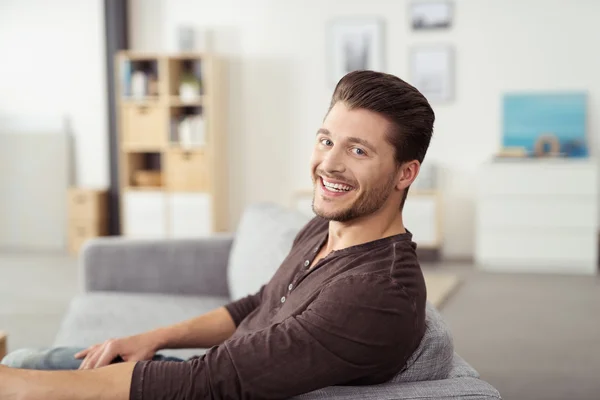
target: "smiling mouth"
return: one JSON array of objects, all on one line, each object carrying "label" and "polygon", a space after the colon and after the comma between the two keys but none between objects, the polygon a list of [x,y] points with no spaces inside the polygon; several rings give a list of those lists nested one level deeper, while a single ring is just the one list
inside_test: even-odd
[{"label": "smiling mouth", "polygon": [[337,193],[341,194],[346,193],[351,191],[355,188],[354,187],[346,184],[333,182],[326,179],[320,176],[320,180],[323,188],[327,191],[333,193]]}]

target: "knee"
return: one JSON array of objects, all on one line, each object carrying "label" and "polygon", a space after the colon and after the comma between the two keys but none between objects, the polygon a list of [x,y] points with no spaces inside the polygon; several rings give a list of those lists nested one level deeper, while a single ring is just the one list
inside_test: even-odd
[{"label": "knee", "polygon": [[8,354],[1,360],[0,364],[13,368],[32,369],[35,367],[36,354],[39,353],[35,350],[29,349],[20,349],[22,350],[17,350]]}]

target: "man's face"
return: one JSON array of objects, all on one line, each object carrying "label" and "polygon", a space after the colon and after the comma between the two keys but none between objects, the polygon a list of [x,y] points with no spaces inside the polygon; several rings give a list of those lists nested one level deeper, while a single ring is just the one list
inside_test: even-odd
[{"label": "man's face", "polygon": [[313,209],[316,214],[326,219],[343,222],[368,215],[380,209],[387,203],[392,201],[399,206],[402,193],[396,186],[398,178],[398,169],[395,160],[394,148],[386,141],[386,135],[392,127],[390,122],[377,113],[362,109],[348,109],[344,103],[338,102],[330,111],[316,137],[315,146],[311,160],[311,168],[314,187]]}]

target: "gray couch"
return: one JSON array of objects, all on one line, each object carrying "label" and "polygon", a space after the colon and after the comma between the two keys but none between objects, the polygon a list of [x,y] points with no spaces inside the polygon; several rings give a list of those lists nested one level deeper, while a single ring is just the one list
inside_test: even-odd
[{"label": "gray couch", "polygon": [[[58,346],[87,346],[110,338],[130,335],[190,318],[213,309],[258,290],[261,284],[269,279],[286,255],[297,232],[309,219],[304,215],[267,204],[258,204],[247,208],[234,236],[217,236],[201,239],[155,240],[136,240],[120,238],[101,238],[92,240],[85,245],[80,258],[82,292],[71,303],[54,344]],[[405,369],[389,382],[377,386],[359,387],[334,386],[297,396],[302,399],[472,399],[499,399],[500,395],[491,385],[479,379],[478,373],[454,352],[451,334],[437,311],[428,302],[426,335]],[[203,353],[202,349],[161,350],[161,354],[185,358]]]}]

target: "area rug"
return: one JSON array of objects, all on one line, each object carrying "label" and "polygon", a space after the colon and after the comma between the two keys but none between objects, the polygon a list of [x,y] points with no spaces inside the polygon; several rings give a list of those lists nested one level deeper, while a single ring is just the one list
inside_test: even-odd
[{"label": "area rug", "polygon": [[459,288],[460,280],[456,275],[434,272],[424,272],[424,276],[427,290],[427,298],[429,302],[437,308],[441,308],[450,297]]}]

